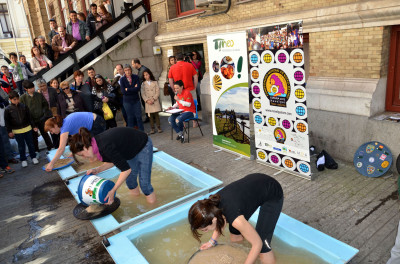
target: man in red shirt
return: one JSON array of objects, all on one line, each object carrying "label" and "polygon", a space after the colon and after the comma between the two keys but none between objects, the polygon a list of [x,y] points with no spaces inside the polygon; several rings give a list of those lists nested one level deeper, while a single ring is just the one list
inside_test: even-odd
[{"label": "man in red shirt", "polygon": [[177,57],[177,63],[171,66],[168,75],[170,87],[174,87],[174,82],[181,80],[183,81],[184,87],[190,91],[194,90],[195,92],[195,87],[197,87],[198,79],[197,71],[195,70],[194,66],[190,63],[184,62],[183,59],[184,58],[183,54],[177,54],[176,59]]}]

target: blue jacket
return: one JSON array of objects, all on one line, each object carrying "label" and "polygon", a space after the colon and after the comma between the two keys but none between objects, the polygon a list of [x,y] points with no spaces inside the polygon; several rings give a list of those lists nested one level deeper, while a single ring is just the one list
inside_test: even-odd
[{"label": "blue jacket", "polygon": [[128,80],[126,76],[124,75],[120,80],[120,84],[121,90],[123,94],[123,98],[124,102],[135,102],[139,100],[140,99],[139,94],[141,87],[140,81],[138,76],[134,74],[131,75],[132,80],[132,84],[130,85]]}]

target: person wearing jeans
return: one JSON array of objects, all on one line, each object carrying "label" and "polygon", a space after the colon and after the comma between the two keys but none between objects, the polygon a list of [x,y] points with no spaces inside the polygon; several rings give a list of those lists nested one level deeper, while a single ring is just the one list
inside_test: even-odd
[{"label": "person wearing jeans", "polygon": [[8,162],[7,161],[5,152],[3,144],[0,144],[0,178],[2,178],[6,172],[10,174],[16,171],[13,170],[13,169],[8,166]]},{"label": "person wearing jeans", "polygon": [[115,193],[125,180],[129,190],[130,194],[134,196],[139,196],[140,192],[137,180],[138,175],[140,188],[146,197],[147,202],[151,204],[156,202],[156,196],[153,188],[151,184],[151,174],[153,151],[153,145],[151,140],[146,133],[127,127],[118,127],[109,129],[99,135],[92,137],[87,129],[83,127],[79,129],[79,134],[73,135],[69,141],[70,149],[73,155],[77,155],[91,161],[99,160],[105,162],[99,168],[87,170],[87,174],[97,174],[114,166],[115,165],[121,172],[112,190],[110,190],[104,200],[108,204],[113,204]]},{"label": "person wearing jeans", "polygon": [[123,105],[126,111],[127,115],[127,126],[132,128],[138,126],[139,130],[144,131],[143,120],[142,122],[141,104],[139,94],[141,87],[138,76],[132,73],[132,69],[129,64],[125,64],[124,69],[125,74],[120,80],[120,84],[121,90],[123,94]]},{"label": "person wearing jeans", "polygon": [[192,95],[188,89],[184,89],[183,81],[179,80],[174,83],[175,98],[176,104],[168,108],[168,110],[177,109],[177,108],[183,110],[182,112],[173,114],[169,117],[168,121],[177,134],[178,134],[176,139],[181,141],[181,143],[184,143],[183,124],[184,120],[194,117],[196,112],[196,107]]},{"label": "person wearing jeans", "polygon": [[19,102],[19,97],[18,92],[12,91],[9,93],[9,97],[11,104],[6,109],[4,115],[5,123],[7,128],[8,134],[10,138],[15,137],[17,142],[20,156],[20,160],[22,161],[22,167],[27,167],[27,163],[25,143],[28,147],[30,156],[34,165],[40,163],[36,157],[35,149],[33,141],[32,127],[35,132],[39,131],[38,130],[34,123],[29,110],[27,107]]}]

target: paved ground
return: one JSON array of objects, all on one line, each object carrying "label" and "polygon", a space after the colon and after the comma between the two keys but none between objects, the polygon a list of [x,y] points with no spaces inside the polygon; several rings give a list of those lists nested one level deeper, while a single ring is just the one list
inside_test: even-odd
[{"label": "paved ground", "polygon": [[[112,260],[102,245],[101,240],[90,223],[76,220],[71,213],[76,203],[56,172],[46,173],[39,168],[45,163],[43,150],[40,166],[29,164],[28,168],[22,169],[16,164],[16,173],[0,178],[0,263],[112,263]],[[313,182],[283,172],[273,176],[283,185],[285,196],[283,212],[329,235],[360,249],[360,253],[350,263],[386,263],[395,239],[399,217],[396,175],[385,178],[372,179],[359,175],[351,164],[339,162],[339,170],[326,170],[317,174]],[[246,159],[237,160],[237,156],[223,151],[218,152],[213,148],[210,125],[201,126],[205,135],[202,138],[198,129],[191,129],[191,142],[183,144],[170,139],[170,131],[165,117],[161,117],[165,133],[152,135],[154,146],[183,161],[206,172],[227,184],[251,172],[261,172],[273,175],[277,170]]]}]

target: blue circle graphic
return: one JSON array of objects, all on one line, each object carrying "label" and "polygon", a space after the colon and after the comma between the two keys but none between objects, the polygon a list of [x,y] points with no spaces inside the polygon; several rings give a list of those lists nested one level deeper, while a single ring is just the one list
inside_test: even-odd
[{"label": "blue circle graphic", "polygon": [[307,173],[309,172],[309,167],[308,166],[304,164],[300,164],[299,167],[302,172]]},{"label": "blue circle graphic", "polygon": [[258,56],[256,54],[252,54],[250,59],[253,64],[254,64],[258,62]]},{"label": "blue circle graphic", "polygon": [[304,116],[305,114],[305,110],[303,106],[297,106],[296,109],[296,113],[300,116]]},{"label": "blue circle graphic", "polygon": [[257,115],[255,117],[255,122],[259,124],[263,123],[262,122],[262,120],[261,116]]}]

